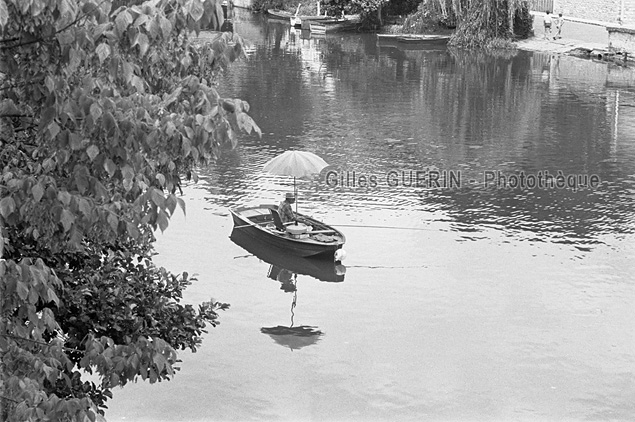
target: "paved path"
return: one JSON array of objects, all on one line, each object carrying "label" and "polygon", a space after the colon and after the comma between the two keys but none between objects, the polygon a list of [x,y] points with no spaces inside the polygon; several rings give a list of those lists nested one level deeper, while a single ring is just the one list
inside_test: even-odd
[{"label": "paved path", "polygon": [[516,43],[519,49],[535,51],[543,51],[557,53],[566,53],[576,49],[595,50],[605,50],[608,46],[608,33],[604,23],[598,22],[589,23],[566,20],[563,25],[561,34],[563,38],[556,40],[550,39],[546,39],[544,30],[543,19],[544,14],[537,12],[534,16],[534,37]]}]

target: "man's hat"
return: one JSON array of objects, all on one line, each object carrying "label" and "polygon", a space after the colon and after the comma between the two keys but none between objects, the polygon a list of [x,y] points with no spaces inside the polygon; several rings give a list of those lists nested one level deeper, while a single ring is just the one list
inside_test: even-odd
[{"label": "man's hat", "polygon": [[285,199],[295,199],[295,197],[293,193],[291,192],[287,192],[285,197],[287,198]]}]

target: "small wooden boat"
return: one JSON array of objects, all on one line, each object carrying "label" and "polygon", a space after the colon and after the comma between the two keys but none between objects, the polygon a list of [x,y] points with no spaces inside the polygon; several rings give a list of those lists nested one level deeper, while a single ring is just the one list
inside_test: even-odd
[{"label": "small wooden boat", "polygon": [[377,38],[380,45],[384,42],[403,44],[423,44],[439,46],[446,46],[451,36],[447,35],[416,34],[377,34]]},{"label": "small wooden boat", "polygon": [[303,275],[307,275],[321,281],[328,282],[343,282],[345,277],[346,267],[340,263],[332,260],[306,258],[288,254],[285,250],[279,249],[253,238],[242,229],[234,228],[230,236],[231,241],[259,259],[271,265],[267,274],[269,278],[276,280],[281,281],[280,275],[284,272]]},{"label": "small wooden boat", "polygon": [[282,10],[274,9],[267,9],[267,16],[270,18],[284,20],[288,21],[292,26],[297,27],[301,27],[303,21],[313,20],[314,21],[326,20],[330,20],[334,19],[331,17],[320,15],[299,15],[299,6],[295,14],[291,12]]},{"label": "small wooden boat", "polygon": [[315,20],[311,19],[302,20],[301,27],[302,29],[309,30],[313,34],[323,34],[354,29],[359,22],[358,20],[345,18],[342,19],[332,18],[324,18]]},{"label": "small wooden boat", "polygon": [[234,224],[234,229],[240,229],[255,239],[284,250],[293,255],[304,257],[326,258],[334,260],[336,251],[342,248],[345,242],[345,235],[338,230],[310,217],[298,213],[298,223],[292,223],[282,224],[277,213],[277,206],[270,204],[263,204],[258,206],[246,207],[239,207],[230,209]]},{"label": "small wooden boat", "polygon": [[289,22],[290,20],[294,15],[293,13],[287,11],[274,9],[269,9],[268,8],[267,13],[268,18],[276,19],[285,20]]}]

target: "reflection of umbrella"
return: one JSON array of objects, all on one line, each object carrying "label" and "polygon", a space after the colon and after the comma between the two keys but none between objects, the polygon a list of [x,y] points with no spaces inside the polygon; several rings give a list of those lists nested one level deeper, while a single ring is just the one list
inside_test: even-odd
[{"label": "reflection of umbrella", "polygon": [[281,345],[289,347],[292,350],[301,348],[316,343],[322,334],[323,333],[314,327],[306,326],[290,327],[280,326],[275,327],[265,327],[261,328],[261,332],[270,335],[275,342]]},{"label": "reflection of umbrella", "polygon": [[291,324],[288,328],[284,326],[266,327],[261,328],[261,332],[270,336],[278,344],[289,347],[292,351],[316,343],[323,334],[320,330],[310,326],[302,326],[294,327],[294,310],[297,300],[297,279],[295,273],[291,273],[293,282],[291,283],[293,290],[284,290],[289,292],[293,291],[294,295],[291,307]]},{"label": "reflection of umbrella", "polygon": [[263,169],[268,172],[275,175],[290,176],[294,176],[294,194],[296,197],[296,214],[297,212],[297,201],[296,178],[307,177],[321,172],[329,164],[320,157],[312,153],[304,151],[287,151],[270,160],[265,164]]}]

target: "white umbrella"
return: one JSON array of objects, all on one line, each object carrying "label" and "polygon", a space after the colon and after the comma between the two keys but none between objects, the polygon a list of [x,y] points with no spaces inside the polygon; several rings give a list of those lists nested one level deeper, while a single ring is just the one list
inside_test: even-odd
[{"label": "white umbrella", "polygon": [[329,164],[316,154],[304,151],[287,151],[270,160],[264,165],[263,169],[268,172],[275,175],[290,176],[294,176],[294,196],[296,196],[296,214],[297,212],[297,201],[296,178],[307,177],[321,172]]}]

